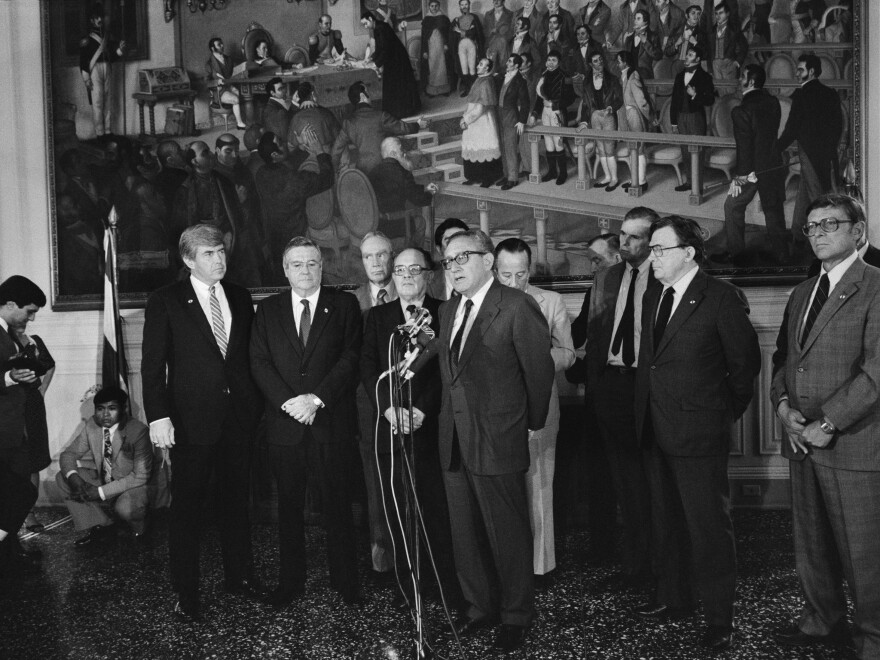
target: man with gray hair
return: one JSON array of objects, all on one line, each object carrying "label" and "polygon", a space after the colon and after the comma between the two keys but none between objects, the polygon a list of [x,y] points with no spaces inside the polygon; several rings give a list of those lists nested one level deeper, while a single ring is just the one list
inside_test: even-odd
[{"label": "man with gray hair", "polygon": [[[430,183],[426,186],[416,183],[412,173],[413,166],[402,147],[401,141],[395,137],[386,137],[381,144],[382,161],[368,175],[376,194],[380,213],[393,214],[406,210],[408,202],[412,207],[422,207],[430,205],[433,196],[439,189],[436,183]],[[383,220],[382,229],[391,238],[406,236],[405,224],[409,218]],[[426,236],[426,223],[423,217],[417,216],[414,220],[412,230],[412,246],[424,247]]]},{"label": "man with gray hair", "polygon": [[184,622],[199,620],[199,538],[203,519],[202,504],[211,488],[218,515],[226,591],[256,596],[260,589],[253,567],[248,509],[249,497],[250,454],[256,429],[262,413],[262,401],[252,379],[247,347],[254,310],[248,290],[224,280],[227,271],[224,235],[218,227],[197,223],[181,232],[179,253],[191,276],[157,290],[147,300],[142,347],[143,402],[153,444],[170,452],[174,467],[169,543],[169,555],[172,586],[179,596],[174,612]]},{"label": "man with gray hair", "polygon": [[362,322],[356,299],[352,294],[321,286],[323,265],[320,248],[303,236],[290,239],[283,253],[283,269],[292,288],[259,302],[249,349],[253,374],[267,402],[266,420],[269,455],[278,485],[280,554],[279,585],[268,597],[268,603],[277,608],[285,607],[305,591],[306,563],[303,512],[307,484],[312,480],[321,493],[324,524],[326,529],[330,584],[348,605],[361,602],[357,566],[355,537],[350,506],[346,446],[351,446],[354,424],[351,415],[362,337]]}]

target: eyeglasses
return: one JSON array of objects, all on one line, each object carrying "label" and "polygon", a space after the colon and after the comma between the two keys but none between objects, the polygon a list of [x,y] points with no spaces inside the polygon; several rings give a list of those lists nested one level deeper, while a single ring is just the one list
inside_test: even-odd
[{"label": "eyeglasses", "polygon": [[658,245],[651,245],[650,248],[652,252],[655,257],[663,257],[665,252],[669,250],[680,248],[686,248],[690,246],[685,245],[679,245],[667,247],[662,246]]},{"label": "eyeglasses", "polygon": [[413,277],[419,276],[422,272],[431,270],[418,264],[408,265],[403,265],[395,266],[392,270],[393,274],[399,276],[404,276],[408,274]]},{"label": "eyeglasses", "polygon": [[452,258],[446,258],[441,260],[440,262],[445,270],[452,270],[452,263],[454,262],[460,265],[465,265],[468,261],[471,255],[484,255],[488,253],[485,251],[464,251]]},{"label": "eyeglasses", "polygon": [[821,218],[820,222],[808,222],[802,227],[802,231],[805,236],[810,237],[815,235],[817,228],[821,227],[822,231],[826,233],[833,233],[839,228],[840,222],[853,223],[856,221],[850,220],[843,220],[831,217]]}]

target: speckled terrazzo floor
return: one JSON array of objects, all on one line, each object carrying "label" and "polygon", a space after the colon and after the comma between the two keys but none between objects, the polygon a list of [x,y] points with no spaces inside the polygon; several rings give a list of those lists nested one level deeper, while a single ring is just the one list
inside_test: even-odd
[{"label": "speckled terrazzo floor", "polygon": [[[364,606],[350,608],[329,590],[322,554],[323,534],[319,528],[308,527],[310,566],[306,595],[280,614],[257,602],[225,594],[221,589],[222,571],[216,534],[211,530],[203,542],[202,601],[206,622],[196,625],[181,625],[171,616],[172,596],[168,588],[166,525],[159,519],[150,548],[137,547],[124,536],[105,549],[74,549],[71,542],[78,536],[69,521],[28,541],[44,553],[43,575],[21,578],[0,587],[0,658],[13,660],[68,658],[249,658],[334,659],[412,658],[413,621],[392,608],[392,590],[367,579],[366,537],[361,534]],[[707,658],[697,645],[702,621],[697,617],[663,625],[644,622],[630,613],[644,595],[608,586],[616,567],[592,565],[584,559],[587,532],[572,530],[561,549],[556,581],[537,593],[538,616],[525,648],[506,657],[545,659],[594,658],[598,659]],[[779,649],[768,632],[798,609],[799,601],[793,563],[789,512],[737,511],[735,517],[739,556],[737,647],[717,657],[734,659],[785,658],[829,659],[839,657],[832,647],[818,647],[802,652]],[[492,658],[492,632],[484,632],[456,647],[451,637],[434,635],[435,658]],[[256,562],[267,583],[273,583],[278,568],[274,526],[264,523],[253,528]],[[435,630],[441,630],[442,609],[434,604],[428,606],[428,620]],[[45,509],[38,514],[44,523],[64,518],[64,509]]]}]

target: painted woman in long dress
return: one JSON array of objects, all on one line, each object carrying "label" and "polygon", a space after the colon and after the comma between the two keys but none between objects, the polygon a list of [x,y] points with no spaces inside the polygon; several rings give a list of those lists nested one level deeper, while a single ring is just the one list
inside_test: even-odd
[{"label": "painted woman in long dress", "polygon": [[421,82],[425,93],[429,96],[448,95],[454,87],[453,77],[454,73],[452,53],[449,47],[450,30],[451,24],[449,18],[440,12],[440,0],[430,0],[428,7],[428,12],[422,22],[421,33]]},{"label": "painted woman in long dress", "polygon": [[484,57],[477,64],[477,75],[467,97],[467,106],[460,123],[462,130],[462,155],[466,185],[478,184],[487,188],[503,177],[499,136],[496,112],[498,100],[494,81],[491,74],[492,62]]}]

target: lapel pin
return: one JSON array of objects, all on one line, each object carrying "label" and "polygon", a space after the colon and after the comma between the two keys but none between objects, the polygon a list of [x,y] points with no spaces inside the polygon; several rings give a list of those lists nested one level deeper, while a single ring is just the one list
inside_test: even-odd
[{"label": "lapel pin", "polygon": [[846,298],[846,294],[840,294],[839,299],[843,300],[844,299]]},{"label": "lapel pin", "polygon": [[188,299],[188,304],[192,304],[193,303],[193,299]]},{"label": "lapel pin", "polygon": [[689,301],[689,304],[695,304],[696,302],[697,301],[693,299]]},{"label": "lapel pin", "polygon": [[324,313],[328,313],[328,308],[324,308]]}]

